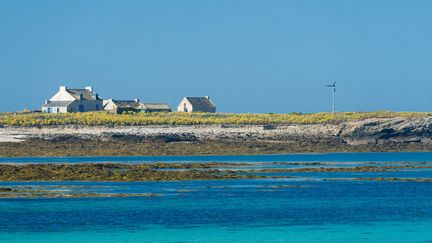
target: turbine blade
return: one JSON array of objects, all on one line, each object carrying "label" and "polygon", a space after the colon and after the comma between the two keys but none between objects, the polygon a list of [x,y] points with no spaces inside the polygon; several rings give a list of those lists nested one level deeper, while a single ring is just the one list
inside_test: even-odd
[{"label": "turbine blade", "polygon": [[334,87],[337,81],[334,81],[333,85]]}]

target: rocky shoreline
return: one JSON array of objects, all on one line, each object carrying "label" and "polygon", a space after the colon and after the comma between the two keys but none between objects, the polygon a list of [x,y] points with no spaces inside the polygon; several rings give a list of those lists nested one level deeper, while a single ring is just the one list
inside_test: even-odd
[{"label": "rocky shoreline", "polygon": [[0,156],[4,157],[25,156],[54,156],[77,155],[182,155],[205,154],[256,154],[308,152],[365,151],[432,151],[432,117],[415,117],[413,118],[374,118],[335,124],[321,124],[299,125],[294,124],[266,125],[228,125],[138,126],[123,126],[119,127],[101,126],[79,126],[75,125],[65,126],[23,127],[0,127]]}]

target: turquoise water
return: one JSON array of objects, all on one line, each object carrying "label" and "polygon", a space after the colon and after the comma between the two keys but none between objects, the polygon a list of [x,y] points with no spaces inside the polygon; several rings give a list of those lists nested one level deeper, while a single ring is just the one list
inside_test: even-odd
[{"label": "turquoise water", "polygon": [[[430,169],[408,169],[388,172],[346,173],[295,173],[297,177],[281,179],[159,182],[0,182],[0,187],[36,187],[98,193],[153,193],[160,196],[146,197],[71,198],[16,198],[0,199],[0,241],[9,242],[432,242],[432,184],[428,182],[398,181],[328,180],[339,178],[377,177],[418,178],[432,178]],[[432,164],[432,153],[348,153],[340,154],[287,155],[263,156],[157,157],[134,157],[58,158],[40,159],[36,158],[0,159],[0,163],[66,162],[70,163],[97,162],[124,162],[133,163],[163,161],[202,161],[245,162],[262,163],[262,167],[273,162],[335,162],[334,166],[372,162],[382,165],[395,162],[407,162],[415,164]]]}]

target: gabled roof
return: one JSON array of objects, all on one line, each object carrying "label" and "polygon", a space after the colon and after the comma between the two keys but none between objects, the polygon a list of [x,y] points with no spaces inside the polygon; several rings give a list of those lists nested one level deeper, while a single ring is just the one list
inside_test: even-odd
[{"label": "gabled roof", "polygon": [[87,89],[66,89],[66,93],[67,92],[73,96],[76,100],[79,100],[81,95],[82,95],[82,100],[100,100],[95,93],[94,93]]},{"label": "gabled roof", "polygon": [[215,106],[210,100],[208,97],[185,97],[191,104],[193,106],[194,110],[204,110],[210,108],[215,108]]},{"label": "gabled roof", "polygon": [[42,107],[46,108],[55,107],[66,107],[70,104],[74,102],[75,101],[49,101],[48,103],[43,105]]},{"label": "gabled roof", "polygon": [[113,98],[112,102],[119,108],[128,108],[139,109],[140,107],[140,102],[135,100],[114,100]]},{"label": "gabled roof", "polygon": [[170,106],[168,104],[162,103],[141,103],[140,109],[149,110],[171,110]]}]

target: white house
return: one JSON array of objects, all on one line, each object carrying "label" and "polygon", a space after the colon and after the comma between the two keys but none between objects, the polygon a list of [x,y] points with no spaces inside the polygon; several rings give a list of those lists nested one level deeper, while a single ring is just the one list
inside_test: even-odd
[{"label": "white house", "polygon": [[180,103],[179,104],[177,110],[179,112],[205,112],[214,113],[216,112],[216,108],[215,104],[211,101],[209,96],[205,96],[203,97],[184,97]]},{"label": "white house", "polygon": [[85,87],[85,89],[69,89],[65,86],[60,86],[59,90],[50,100],[46,101],[42,108],[42,112],[53,113],[83,112],[103,110],[103,100],[99,98],[97,93],[94,92],[92,87]]}]

